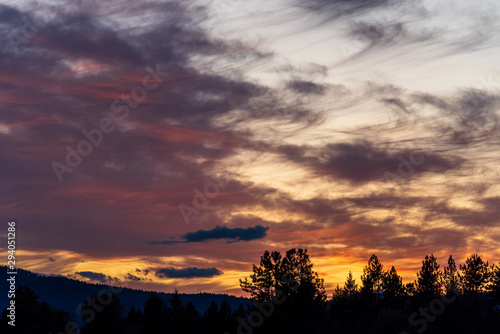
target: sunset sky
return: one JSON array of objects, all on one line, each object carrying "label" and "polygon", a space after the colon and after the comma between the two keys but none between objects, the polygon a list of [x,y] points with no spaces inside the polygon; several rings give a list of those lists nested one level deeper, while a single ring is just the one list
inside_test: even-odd
[{"label": "sunset sky", "polygon": [[500,261],[500,111],[500,1],[283,0],[125,1],[11,1],[0,4],[0,222],[0,250],[6,255],[7,220],[17,221],[17,266],[46,274],[59,274],[91,282],[119,282],[122,286],[170,292],[177,288],[181,293],[210,292],[243,295],[237,280],[249,275],[265,250],[308,249],[316,271],[324,278],[328,294],[352,270],[357,282],[370,255],[375,253],[387,270],[393,264],[406,281],[413,281],[426,254],[434,253],[443,266],[451,253],[460,264],[474,251],[491,263]]}]

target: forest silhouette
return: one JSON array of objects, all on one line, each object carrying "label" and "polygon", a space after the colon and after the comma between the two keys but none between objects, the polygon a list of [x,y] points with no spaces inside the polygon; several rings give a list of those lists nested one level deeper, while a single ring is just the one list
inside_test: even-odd
[{"label": "forest silhouette", "polygon": [[[0,322],[0,333],[97,333],[115,334],[158,333],[201,333],[214,334],[253,333],[257,334],[306,333],[316,334],[339,333],[469,333],[497,333],[500,323],[500,264],[489,265],[476,253],[467,258],[464,264],[457,264],[450,254],[446,266],[441,270],[434,254],[426,255],[414,281],[404,284],[394,265],[387,271],[374,253],[368,261],[358,282],[350,271],[342,288],[339,284],[328,299],[323,280],[314,269],[306,249],[290,249],[285,253],[265,251],[261,257],[259,265],[253,265],[253,274],[239,281],[241,288],[250,295],[251,304],[232,309],[226,299],[218,306],[214,301],[204,313],[200,314],[193,303],[183,303],[177,291],[166,301],[153,291],[144,304],[125,309],[120,300],[119,294],[110,294],[108,301],[97,310],[83,309],[79,312],[84,324],[80,329],[74,322],[71,315],[67,311],[54,308],[40,299],[38,294],[26,286],[18,287],[16,294],[16,327],[9,326],[8,308],[3,309]],[[96,295],[89,298],[102,298]]]}]

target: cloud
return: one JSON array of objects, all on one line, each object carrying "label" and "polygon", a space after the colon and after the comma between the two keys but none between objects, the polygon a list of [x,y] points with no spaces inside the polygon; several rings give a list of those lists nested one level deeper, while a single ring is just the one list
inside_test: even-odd
[{"label": "cloud", "polygon": [[306,10],[327,16],[331,19],[347,16],[360,15],[376,8],[384,8],[394,3],[394,1],[388,0],[355,0],[351,1],[341,0],[309,0],[307,1],[301,1],[297,3],[298,6]]},{"label": "cloud", "polygon": [[392,23],[382,22],[371,22],[361,21],[354,24],[353,25],[348,33],[348,36],[353,39],[355,44],[359,47],[358,53],[358,57],[374,47],[391,46],[398,43],[404,44],[411,41],[406,35],[408,34],[403,23],[399,22]]},{"label": "cloud", "polygon": [[151,270],[146,269],[142,270],[138,268],[136,268],[135,271],[138,275],[139,274],[143,273],[144,275],[148,275],[150,271]]},{"label": "cloud", "polygon": [[102,273],[100,273],[89,271],[83,271],[81,272],[75,272],[75,274],[83,278],[86,278],[90,280],[98,282],[103,284],[112,282],[114,279],[110,276],[108,276]]},{"label": "cloud", "polygon": [[309,81],[295,80],[289,82],[288,85],[289,88],[298,93],[306,94],[323,95],[325,92],[325,88],[323,85],[319,85]]},{"label": "cloud", "polygon": [[213,229],[209,230],[199,230],[195,232],[189,232],[182,236],[183,241],[175,240],[151,241],[145,241],[143,242],[149,245],[169,245],[181,243],[203,242],[222,239],[228,239],[228,242],[248,241],[260,239],[266,237],[269,228],[261,225],[255,225],[254,227],[242,228],[229,228],[226,226],[217,226]]},{"label": "cloud", "polygon": [[500,96],[482,89],[472,88],[461,89],[454,93],[447,96],[439,96],[428,93],[422,94],[414,94],[412,98],[415,104],[420,108],[430,108],[439,112],[438,116],[434,118],[434,131],[442,136],[446,136],[447,144],[459,146],[470,146],[476,144],[498,139],[500,136],[500,116],[496,113],[500,104]]},{"label": "cloud", "polygon": [[125,279],[135,281],[140,281],[145,280],[145,279],[138,276],[134,275],[130,273],[128,273],[126,277],[125,275]]},{"label": "cloud", "polygon": [[16,20],[20,20],[21,18],[21,12],[14,8],[6,5],[0,4],[0,21],[3,22],[15,23]]},{"label": "cloud", "polygon": [[378,147],[366,140],[361,142],[345,143],[331,143],[318,148],[308,146],[288,145],[283,145],[278,148],[279,152],[289,160],[308,167],[317,175],[326,176],[340,180],[345,180],[353,184],[361,184],[376,181],[385,181],[385,172],[396,173],[402,164],[408,167],[408,160],[412,161],[415,165],[413,176],[418,177],[423,176],[423,172],[441,173],[460,168],[464,160],[458,157],[443,157],[436,153],[428,155],[424,150],[417,148],[413,150],[392,150],[388,148]]},{"label": "cloud", "polygon": [[[66,6],[50,7],[43,26],[29,38],[23,37],[23,17],[30,18],[47,9],[30,7],[32,2],[14,7],[0,5],[0,25],[21,39],[20,53],[16,53],[8,34],[0,35],[0,133],[1,139],[0,170],[2,214],[22,220],[34,251],[45,250],[42,261],[47,267],[62,267],[61,258],[53,249],[110,261],[114,258],[145,256],[147,265],[163,266],[164,248],[146,245],[170,244],[168,256],[183,258],[195,255],[201,262],[171,263],[175,266],[204,268],[204,257],[220,259],[211,267],[247,270],[262,246],[261,239],[284,248],[326,237],[336,246],[325,248],[350,260],[349,250],[378,249],[410,257],[432,247],[446,249],[471,247],[484,228],[494,230],[500,204],[494,194],[500,178],[483,170],[496,171],[500,133],[498,92],[488,87],[454,89],[452,78],[489,72],[493,55],[472,53],[446,59],[447,54],[484,48],[496,30],[495,11],[475,3],[456,16],[438,3],[425,9],[420,1],[314,0],[286,4],[293,25],[288,25],[286,16],[280,19],[286,39],[296,39],[320,53],[303,48],[299,58],[278,53],[280,49],[268,50],[267,36],[249,44],[217,35],[208,8],[182,1],[110,2],[90,1],[78,8],[67,1]],[[117,127],[59,184],[50,166],[53,161],[65,162],[67,145],[75,149],[80,141],[89,139],[81,131],[97,128],[102,117],[112,117]],[[155,65],[168,74],[136,108],[120,102],[130,113],[124,122],[109,108],[115,99],[125,99]],[[228,183],[187,226],[178,210],[179,203],[192,204],[195,188],[201,191],[214,174],[225,174]],[[398,167],[423,149],[425,160],[396,188],[383,177],[387,171],[398,175]],[[83,271],[79,277],[107,283],[111,278],[103,274]],[[124,276],[131,281],[152,276],[139,268]],[[344,41],[358,53],[346,61],[341,49]],[[459,22],[462,29],[449,29],[447,22]],[[53,230],[64,231],[65,238],[54,237]],[[269,22],[271,30],[278,23],[273,16]],[[429,72],[435,79],[426,83]]]},{"label": "cloud", "polygon": [[158,269],[155,273],[157,277],[164,278],[193,278],[200,277],[207,278],[215,276],[223,275],[223,272],[214,267],[210,268],[202,268],[192,267],[176,269],[176,268],[171,267],[167,268]]},{"label": "cloud", "polygon": [[253,227],[243,228],[229,228],[226,226],[217,226],[211,230],[201,230],[194,232],[190,232],[184,235],[186,242],[202,242],[210,240],[227,239],[234,241],[248,241],[252,240],[261,239],[265,237],[269,228],[261,225],[257,225]]},{"label": "cloud", "polygon": [[[391,47],[391,57],[403,53],[407,58],[409,54],[414,54],[414,58],[422,61],[424,57],[430,56],[435,59],[459,53],[464,53],[489,48],[495,44],[490,42],[495,38],[496,20],[498,9],[494,4],[486,2],[479,4],[475,4],[458,1],[451,1],[435,6],[430,5],[422,1],[406,1],[384,0],[371,1],[359,0],[350,1],[340,0],[309,0],[305,1],[296,1],[296,6],[302,12],[314,17],[314,26],[325,25],[334,26],[345,34],[345,40],[341,45],[347,60],[362,59],[368,61],[382,55],[382,53],[389,54],[387,48]],[[461,21],[461,28],[459,32],[452,30],[444,23],[449,20]]]},{"label": "cloud", "polygon": [[[294,101],[287,101],[283,92],[246,75],[256,62],[269,59],[270,55],[259,52],[258,45],[248,45],[235,40],[221,40],[204,28],[208,14],[202,6],[193,11],[190,5],[181,1],[137,3],[116,1],[96,2],[82,8],[71,6],[69,1],[44,19],[45,23],[30,39],[21,37],[20,54],[16,53],[6,33],[0,37],[0,67],[5,70],[0,78],[1,104],[6,107],[0,110],[2,146],[0,173],[5,190],[0,197],[0,201],[8,206],[5,215],[20,215],[41,247],[105,254],[136,251],[125,242],[117,242],[118,238],[133,238],[131,231],[114,232],[119,221],[130,227],[140,221],[147,225],[143,238],[151,237],[165,216],[172,225],[185,226],[177,208],[179,203],[190,203],[193,197],[190,190],[205,184],[211,173],[221,171],[221,161],[234,160],[244,151],[254,152],[258,146],[252,129],[241,129],[254,122],[278,120],[288,125],[309,126],[318,120],[320,114],[307,108],[295,108]],[[60,185],[50,165],[55,161],[65,163],[68,145],[74,149],[81,141],[88,140],[82,132],[98,128],[100,119],[112,117],[117,125],[73,171],[64,174],[64,180]],[[120,104],[130,112],[126,120],[119,122],[110,107],[115,100],[131,94],[132,89],[143,84],[144,77],[149,74],[145,67],[157,67],[170,74],[135,107]],[[219,203],[235,206],[241,202],[256,203],[261,196],[260,189],[231,176],[231,182],[217,198]],[[22,34],[23,16],[28,17],[37,10],[26,4],[17,8],[0,6],[1,24],[9,31]],[[36,216],[44,216],[46,223],[57,229],[67,221],[72,221],[71,227],[65,230],[68,238],[51,239],[36,223]],[[109,242],[91,232],[96,225],[118,237]],[[212,70],[211,62],[216,61],[232,69],[226,72]],[[90,249],[84,240],[94,240],[98,249]],[[23,197],[21,190],[24,186],[30,195]],[[186,234],[186,230],[178,227],[177,235]],[[93,213],[85,213],[88,206],[96,208]],[[144,205],[149,208],[146,213],[138,207]],[[220,221],[209,221],[211,227]]]},{"label": "cloud", "polygon": [[500,197],[488,197],[484,198],[478,199],[474,203],[479,205],[482,209],[475,209],[455,207],[444,201],[437,201],[432,205],[428,205],[426,219],[430,221],[444,218],[452,221],[459,226],[481,227],[482,228],[498,226],[500,211]]}]

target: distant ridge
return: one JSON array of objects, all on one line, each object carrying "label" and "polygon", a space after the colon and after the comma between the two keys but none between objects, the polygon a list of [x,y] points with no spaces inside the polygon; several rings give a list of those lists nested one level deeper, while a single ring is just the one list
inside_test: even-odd
[{"label": "distant ridge", "polygon": [[[17,269],[17,286],[23,285],[28,287],[40,295],[40,301],[45,301],[51,306],[68,311],[79,320],[79,316],[76,316],[76,308],[89,297],[110,285],[87,283],[62,276],[57,276],[34,273],[27,270]],[[241,303],[245,306],[250,303],[249,299],[225,294],[200,293],[196,294],[187,294],[179,293],[179,296],[183,303],[187,303],[192,302],[200,314],[204,314],[213,300],[219,307],[225,297],[234,311]],[[125,307],[126,312],[132,305],[142,310],[145,301],[149,296],[152,291],[139,290],[127,288],[123,288],[117,295],[121,302]],[[3,290],[7,291],[6,279],[7,279],[7,266],[0,266],[0,279],[5,288]],[[0,293],[0,311],[4,309],[8,304],[9,300],[6,293]],[[168,293],[156,292],[163,300],[168,301],[173,295],[173,293]]]}]

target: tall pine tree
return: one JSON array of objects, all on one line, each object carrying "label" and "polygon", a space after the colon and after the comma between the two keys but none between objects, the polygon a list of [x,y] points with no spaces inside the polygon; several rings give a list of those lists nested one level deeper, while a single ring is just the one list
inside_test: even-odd
[{"label": "tall pine tree", "polygon": [[416,288],[419,295],[428,297],[429,296],[438,296],[441,292],[441,273],[439,270],[439,265],[436,259],[432,253],[429,257],[427,254],[422,262],[422,266],[421,270],[417,275],[417,284]]},{"label": "tall pine tree", "polygon": [[477,294],[481,292],[485,289],[490,276],[490,270],[489,272],[488,262],[484,262],[478,254],[473,254],[467,258],[465,264],[460,266],[461,273],[460,274],[460,280],[464,293],[468,293]]}]

